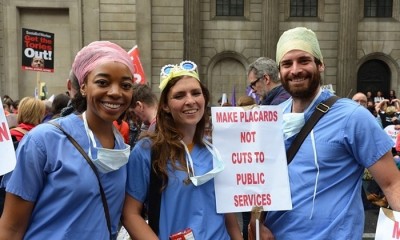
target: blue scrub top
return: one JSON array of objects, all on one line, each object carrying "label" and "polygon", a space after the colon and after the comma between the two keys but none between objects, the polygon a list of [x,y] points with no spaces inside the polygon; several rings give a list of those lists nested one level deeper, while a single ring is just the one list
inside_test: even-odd
[{"label": "blue scrub top", "polygon": [[[291,211],[268,212],[265,224],[272,232],[277,239],[362,239],[364,223],[364,213],[361,195],[361,178],[364,168],[368,168],[392,148],[393,142],[379,126],[369,111],[352,100],[343,98],[338,100],[328,112],[321,119],[313,129],[315,141],[316,157],[313,152],[311,134],[309,134],[294,158],[288,167],[290,185],[293,207]],[[309,118],[318,103],[333,95],[327,91],[323,91],[309,112],[305,112],[305,120]],[[295,135],[284,142],[287,150],[295,137]],[[290,102],[284,102],[283,106]],[[291,110],[290,106],[286,111]]]},{"label": "blue scrub top", "polygon": [[[192,229],[195,239],[209,240],[220,239],[218,240],[230,239],[225,226],[224,214],[216,214],[216,202],[213,179],[202,185],[196,187],[191,183],[188,185],[182,183],[188,176],[186,171],[174,170],[169,165],[168,178],[169,176],[168,185],[162,194],[159,227],[159,239],[169,239],[170,235],[188,228]],[[128,164],[128,175],[126,189],[127,193],[135,199],[145,204],[147,201],[150,176],[150,148],[151,144],[150,140],[145,138],[138,142],[132,151]],[[212,155],[206,148],[195,145],[191,153],[194,165],[195,175],[201,175],[212,169],[213,165]]]},{"label": "blue scrub top", "polygon": [[[12,174],[8,174],[3,181],[7,191],[35,204],[26,234],[23,239],[75,239],[109,239],[109,235],[97,178],[87,162],[61,131],[51,124],[40,124],[28,133],[21,142],[17,151],[17,165]],[[111,218],[113,235],[117,234],[125,193],[126,165],[118,170],[105,174],[99,173],[102,185],[105,192]],[[75,139],[87,153],[89,141],[85,131],[82,119],[74,114],[55,120]],[[117,136],[115,148],[120,149],[125,147],[122,137]],[[98,146],[101,146],[100,142],[96,139]]]}]

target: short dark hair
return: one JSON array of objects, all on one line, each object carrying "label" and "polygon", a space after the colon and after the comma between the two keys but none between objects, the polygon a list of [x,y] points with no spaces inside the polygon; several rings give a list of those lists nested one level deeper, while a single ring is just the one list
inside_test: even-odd
[{"label": "short dark hair", "polygon": [[51,112],[54,114],[59,114],[63,108],[67,106],[70,99],[66,94],[62,93],[57,95],[56,95],[52,103]]},{"label": "short dark hair", "polygon": [[158,100],[157,96],[153,93],[152,89],[147,85],[145,84],[141,84],[135,83],[133,86],[133,91],[132,102],[133,106],[138,101],[145,103],[149,106],[157,106]]}]

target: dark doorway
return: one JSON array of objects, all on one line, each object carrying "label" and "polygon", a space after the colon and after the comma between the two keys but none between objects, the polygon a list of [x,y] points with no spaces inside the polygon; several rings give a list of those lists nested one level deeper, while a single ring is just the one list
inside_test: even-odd
[{"label": "dark doorway", "polygon": [[368,60],[359,68],[357,76],[357,91],[366,93],[367,91],[371,91],[374,97],[377,91],[381,91],[386,99],[390,89],[391,73],[389,68],[387,64],[380,60]]}]

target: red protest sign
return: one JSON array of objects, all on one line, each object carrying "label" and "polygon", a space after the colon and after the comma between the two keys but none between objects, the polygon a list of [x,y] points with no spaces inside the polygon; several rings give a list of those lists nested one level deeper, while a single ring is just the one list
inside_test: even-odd
[{"label": "red protest sign", "polygon": [[142,66],[139,55],[139,51],[137,45],[135,45],[132,49],[128,51],[128,53],[132,59],[135,70],[134,79],[135,83],[144,84],[146,84],[146,80],[143,67]]},{"label": "red protest sign", "polygon": [[54,72],[54,34],[37,30],[22,28],[22,70],[28,70],[46,72]]}]

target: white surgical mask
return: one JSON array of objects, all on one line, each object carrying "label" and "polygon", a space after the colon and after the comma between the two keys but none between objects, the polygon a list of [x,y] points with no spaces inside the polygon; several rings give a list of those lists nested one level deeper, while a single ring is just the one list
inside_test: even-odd
[{"label": "white surgical mask", "polygon": [[[186,160],[188,168],[188,171],[189,177],[191,181],[195,186],[199,186],[207,182],[212,179],[219,173],[224,170],[225,166],[225,163],[223,162],[219,152],[218,151],[212,144],[205,139],[203,139],[203,142],[213,157],[213,169],[206,173],[202,175],[198,176],[195,175],[192,158],[191,159],[190,153],[186,145],[182,140],[181,142],[185,148],[186,156]],[[192,175],[189,170],[189,166],[190,166],[192,173]]]},{"label": "white surgical mask", "polygon": [[[290,113],[285,113],[282,115],[283,125],[284,140],[286,140],[295,135],[299,133],[305,123],[305,113],[308,112],[320,95],[322,91],[321,88],[318,93],[315,97],[311,103],[303,113],[296,113],[288,112]],[[284,113],[287,108],[292,106],[293,101],[292,98],[284,108]]]},{"label": "white surgical mask", "polygon": [[[106,173],[117,170],[126,164],[127,164],[130,152],[130,146],[124,143],[125,149],[110,149],[98,147],[94,138],[94,134],[93,133],[88,126],[86,115],[85,111],[82,115],[84,123],[85,129],[89,139],[89,143],[93,145],[93,148],[97,150],[97,158],[93,160],[91,148],[89,145],[88,153],[89,157],[100,172]],[[115,139],[121,143],[123,140],[119,135],[118,131],[113,125],[113,131]]]},{"label": "white surgical mask", "polygon": [[211,143],[212,141],[212,137],[208,135],[205,135],[204,137],[207,141]]},{"label": "white surgical mask", "polygon": [[300,132],[301,129],[304,125],[305,124],[304,113],[284,113],[282,117],[283,123],[283,127],[284,139],[286,140]]}]

